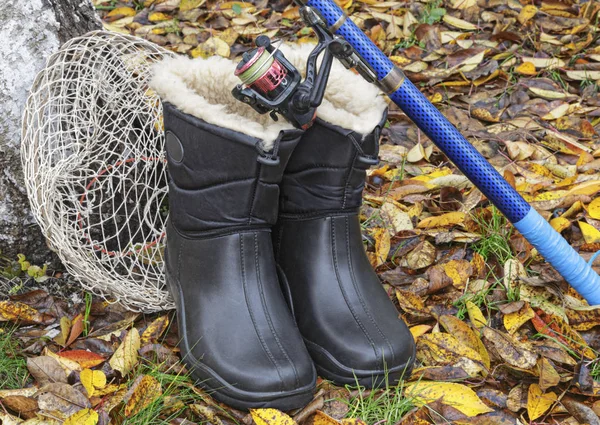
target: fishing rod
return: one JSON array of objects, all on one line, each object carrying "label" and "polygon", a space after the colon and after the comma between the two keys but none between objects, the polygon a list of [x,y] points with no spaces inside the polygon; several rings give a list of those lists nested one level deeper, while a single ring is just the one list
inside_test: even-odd
[{"label": "fishing rod", "polygon": [[[600,277],[568,243],[493,167],[416,87],[390,59],[368,38],[333,0],[294,0],[300,7],[300,15],[305,24],[316,32],[319,42],[308,59],[306,78],[302,82],[300,74],[285,58],[282,53],[271,45],[267,36],[257,37],[257,48],[246,53],[237,68],[236,73],[243,83],[233,90],[233,95],[261,113],[269,112],[275,120],[279,113],[297,127],[307,129],[316,118],[316,110],[323,97],[333,57],[341,61],[347,68],[356,70],[363,78],[379,87],[432,141],[490,201],[511,221],[514,226],[590,305],[600,305]],[[324,57],[318,70],[316,64],[317,56],[324,51]]]}]

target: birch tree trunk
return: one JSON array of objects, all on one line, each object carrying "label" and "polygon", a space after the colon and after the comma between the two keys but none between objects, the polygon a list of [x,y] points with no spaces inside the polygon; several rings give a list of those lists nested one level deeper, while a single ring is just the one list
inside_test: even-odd
[{"label": "birch tree trunk", "polygon": [[0,5],[0,112],[0,255],[10,258],[15,258],[17,253],[22,253],[34,261],[40,263],[52,259],[52,255],[46,245],[44,239],[30,212],[21,168],[20,153],[21,118],[28,91],[38,71],[43,68],[47,57],[58,49],[60,45],[69,39],[95,29],[101,28],[101,23],[96,15],[90,0],[3,0]]}]

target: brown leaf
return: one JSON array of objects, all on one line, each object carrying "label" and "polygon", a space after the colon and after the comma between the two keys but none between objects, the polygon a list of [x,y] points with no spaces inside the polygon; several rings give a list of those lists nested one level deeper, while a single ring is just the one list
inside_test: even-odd
[{"label": "brown leaf", "polygon": [[71,415],[79,410],[91,407],[89,400],[85,396],[85,395],[70,385],[63,383],[52,383],[44,386],[38,391],[38,402],[40,409],[50,411],[57,410],[67,416]]},{"label": "brown leaf", "polygon": [[21,417],[25,419],[30,419],[36,417],[36,413],[39,409],[37,401],[33,398],[19,395],[12,396],[3,397],[1,401],[4,406],[17,414]]},{"label": "brown leaf", "polygon": [[67,376],[64,370],[56,360],[48,356],[38,356],[40,357],[28,358],[27,361],[27,367],[30,373],[41,386],[49,383],[67,383]]},{"label": "brown leaf", "polygon": [[483,337],[490,342],[498,355],[506,362],[511,365],[523,369],[528,369],[533,368],[536,364],[538,356],[535,352],[531,351],[527,344],[520,342],[509,335],[486,326],[483,330]]}]

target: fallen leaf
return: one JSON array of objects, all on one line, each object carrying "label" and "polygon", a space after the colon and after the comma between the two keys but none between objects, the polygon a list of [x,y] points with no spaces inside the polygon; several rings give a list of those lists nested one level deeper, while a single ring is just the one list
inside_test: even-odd
[{"label": "fallen leaf", "polygon": [[432,228],[450,226],[461,224],[464,222],[465,217],[465,213],[461,212],[450,212],[439,216],[435,216],[426,218],[419,222],[417,226],[419,228],[426,228],[424,229]]},{"label": "fallen leaf", "polygon": [[74,361],[79,364],[83,368],[91,368],[97,366],[106,360],[104,357],[90,351],[84,350],[71,350],[67,351],[59,352],[59,356]]},{"label": "fallen leaf", "polygon": [[487,321],[478,306],[471,301],[467,301],[465,304],[467,308],[467,312],[469,316],[471,322],[476,328],[480,329],[487,325]]},{"label": "fallen leaf", "polygon": [[534,421],[543,415],[557,400],[557,396],[554,392],[543,393],[542,389],[536,384],[531,384],[528,391],[527,408],[528,415],[531,421]]},{"label": "fallen leaf", "polygon": [[390,233],[383,228],[379,228],[374,231],[373,236],[375,240],[376,266],[378,266],[386,262],[390,249]]},{"label": "fallen leaf", "polygon": [[262,408],[260,409],[250,409],[250,411],[252,418],[257,425],[297,425],[292,418],[284,413],[276,409],[266,408]]},{"label": "fallen leaf", "polygon": [[70,385],[63,383],[53,383],[43,386],[38,393],[38,402],[40,409],[51,411],[56,410],[68,416],[83,409],[90,408],[90,403],[83,393],[80,392]]},{"label": "fallen leaf", "polygon": [[154,320],[146,329],[142,334],[140,340],[141,346],[151,342],[156,342],[168,327],[169,323],[169,319],[168,315],[162,315]]},{"label": "fallen leaf", "polygon": [[497,354],[499,356],[507,363],[513,366],[523,369],[531,369],[537,364],[538,355],[527,346],[526,344],[519,341],[509,335],[489,327],[483,328],[483,335],[485,339],[491,343]]},{"label": "fallen leaf", "polygon": [[504,325],[509,334],[513,334],[522,326],[530,320],[535,316],[534,310],[530,307],[529,303],[525,303],[523,307],[518,311],[513,313],[505,314],[503,318]]},{"label": "fallen leaf", "polygon": [[148,375],[144,375],[141,380],[137,381],[132,393],[125,406],[124,413],[126,417],[130,417],[138,413],[152,403],[159,397],[162,395],[162,390],[160,382],[152,376]]},{"label": "fallen leaf", "polygon": [[127,334],[109,361],[110,366],[115,370],[118,370],[121,374],[123,376],[127,375],[137,363],[138,359],[138,351],[140,348],[140,337],[138,331],[134,326]]},{"label": "fallen leaf", "polygon": [[452,406],[461,412],[470,417],[494,411],[481,401],[475,392],[468,387],[464,385],[456,383],[420,381],[416,383],[410,383],[405,385],[405,394],[412,398],[417,405],[421,405],[441,399],[442,403]]},{"label": "fallen leaf", "polygon": [[99,418],[98,413],[91,409],[87,408],[78,411],[73,414],[67,418],[63,425],[97,425]]},{"label": "fallen leaf", "polygon": [[7,300],[8,301],[0,301],[0,316],[6,320],[17,322],[24,324],[48,324],[54,320],[49,316],[40,312],[24,303],[11,301]]},{"label": "fallen leaf", "polygon": [[97,390],[103,389],[106,385],[106,375],[100,370],[83,369],[80,373],[80,380],[82,384],[86,390],[89,398],[93,396]]},{"label": "fallen leaf", "polygon": [[543,392],[550,388],[559,384],[561,378],[559,374],[549,360],[543,357],[541,357],[538,361],[537,367],[540,378],[539,381],[539,385]]},{"label": "fallen leaf", "polygon": [[478,353],[486,369],[490,369],[490,359],[487,350],[478,335],[464,322],[454,316],[446,315],[442,315],[439,319],[440,323],[448,333],[452,335],[462,342],[465,345]]},{"label": "fallen leaf", "polygon": [[517,18],[518,21],[523,25],[524,25],[536,15],[538,10],[536,6],[532,5],[525,5],[521,10]]},{"label": "fallen leaf", "polygon": [[49,383],[67,383],[67,376],[65,372],[58,362],[58,361],[48,356],[41,356],[37,357],[31,357],[27,359],[27,367],[29,371],[39,384],[42,385]]}]

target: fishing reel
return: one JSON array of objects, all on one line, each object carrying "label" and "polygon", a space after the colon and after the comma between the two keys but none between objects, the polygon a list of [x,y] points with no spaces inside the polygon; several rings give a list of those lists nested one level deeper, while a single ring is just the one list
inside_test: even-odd
[{"label": "fishing reel", "polygon": [[[316,117],[317,108],[322,102],[334,57],[341,61],[347,68],[354,68],[366,79],[371,82],[376,81],[376,74],[368,64],[360,57],[346,40],[333,34],[327,27],[324,19],[313,7],[303,6],[300,10],[300,15],[305,24],[313,29],[318,37],[318,43],[308,57],[304,82],[300,73],[285,57],[281,51],[274,47],[267,36],[259,36],[256,40],[256,48],[245,53],[235,72],[242,82],[233,89],[232,93],[235,98],[249,105],[261,114],[269,113],[274,120],[278,119],[277,114],[281,115],[297,128],[306,129],[312,125]],[[323,53],[321,64],[317,68],[317,59]]]}]

